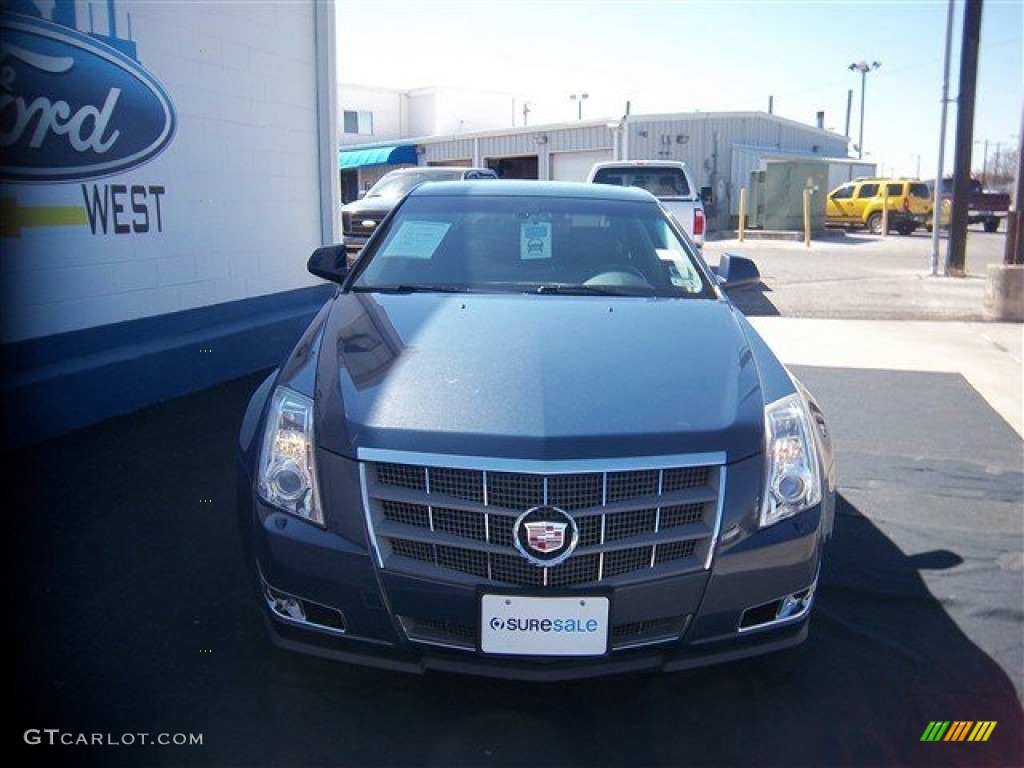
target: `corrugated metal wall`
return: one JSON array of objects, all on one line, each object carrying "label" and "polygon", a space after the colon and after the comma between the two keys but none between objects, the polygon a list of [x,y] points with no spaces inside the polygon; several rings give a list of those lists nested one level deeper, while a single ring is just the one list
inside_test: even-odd
[{"label": "corrugated metal wall", "polygon": [[470,138],[458,138],[436,143],[425,143],[420,145],[425,151],[420,160],[420,164],[436,164],[451,160],[460,160],[474,157],[474,140]]},{"label": "corrugated metal wall", "polygon": [[419,162],[424,164],[471,158],[478,165],[504,157],[538,156],[538,176],[543,179],[550,175],[550,156],[556,152],[604,150],[620,158],[624,151],[629,159],[676,160],[687,163],[698,187],[711,187],[715,202],[709,208],[709,225],[714,229],[727,227],[738,210],[739,189],[749,184],[750,172],[759,168],[766,157],[792,157],[847,158],[848,141],[845,137],[765,113],[747,112],[630,116],[625,136],[618,137],[619,147],[616,151],[616,134],[604,123],[563,124],[476,134],[470,137],[432,138],[418,142],[424,151]]}]

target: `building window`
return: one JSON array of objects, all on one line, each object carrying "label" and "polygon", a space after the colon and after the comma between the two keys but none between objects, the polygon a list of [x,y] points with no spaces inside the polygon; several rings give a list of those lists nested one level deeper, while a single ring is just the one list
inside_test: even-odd
[{"label": "building window", "polygon": [[372,112],[366,111],[350,111],[346,110],[343,114],[344,129],[344,133],[349,134],[372,135],[373,131],[373,127]]}]

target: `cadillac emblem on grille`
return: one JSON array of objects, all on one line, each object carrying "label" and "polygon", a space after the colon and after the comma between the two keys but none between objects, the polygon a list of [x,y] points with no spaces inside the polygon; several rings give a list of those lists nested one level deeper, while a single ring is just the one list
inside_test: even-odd
[{"label": "cadillac emblem on grille", "polygon": [[528,561],[537,566],[551,567],[567,559],[574,552],[580,535],[575,521],[567,512],[549,505],[531,508],[517,519],[513,528],[513,537],[516,548]]}]

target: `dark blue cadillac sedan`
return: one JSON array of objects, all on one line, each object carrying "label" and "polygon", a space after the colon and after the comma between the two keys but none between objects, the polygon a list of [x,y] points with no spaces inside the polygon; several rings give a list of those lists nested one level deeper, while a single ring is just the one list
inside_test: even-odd
[{"label": "dark blue cadillac sedan", "polygon": [[825,543],[831,535],[835,500],[834,455],[822,412],[722,292],[734,283],[758,279],[752,262],[733,256],[711,270],[673,218],[645,191],[598,185],[506,181],[501,183],[437,182],[416,187],[387,217],[350,270],[341,246],[318,248],[309,261],[310,272],[340,284],[285,362],[253,395],[240,434],[239,508],[245,549],[273,640],[282,647],[340,660],[412,671],[438,670],[523,679],[556,680],[655,668],[673,670],[725,661],[793,646],[805,638]]}]

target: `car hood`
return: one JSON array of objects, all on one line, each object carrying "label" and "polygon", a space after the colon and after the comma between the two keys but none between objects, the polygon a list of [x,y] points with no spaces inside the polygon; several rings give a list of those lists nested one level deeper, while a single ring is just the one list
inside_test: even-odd
[{"label": "car hood", "polygon": [[352,458],[368,448],[443,454],[548,460],[721,452],[731,462],[763,451],[763,401],[755,358],[732,307],[726,302],[701,299],[601,298],[546,295],[413,294],[399,295],[341,293],[336,297],[322,339],[318,369],[318,442],[323,448]]},{"label": "car hood", "polygon": [[363,213],[380,212],[386,212],[392,209],[398,203],[401,198],[400,196],[377,196],[373,197],[366,197],[352,201],[341,206],[341,212],[355,215]]}]

